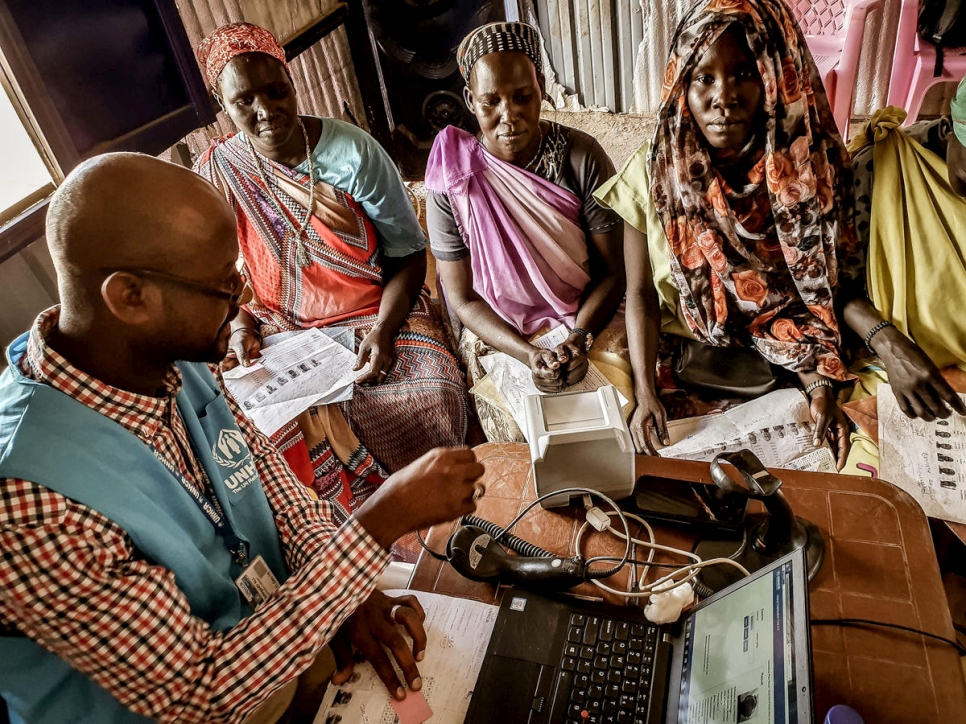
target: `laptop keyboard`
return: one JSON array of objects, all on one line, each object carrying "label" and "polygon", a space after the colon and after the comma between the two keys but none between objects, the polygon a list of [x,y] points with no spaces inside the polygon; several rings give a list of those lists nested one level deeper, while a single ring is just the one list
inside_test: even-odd
[{"label": "laptop keyboard", "polygon": [[569,724],[646,724],[652,675],[653,661],[658,629],[654,626],[574,613],[571,617],[568,635],[558,672],[557,700],[565,696],[567,700],[565,721]]}]

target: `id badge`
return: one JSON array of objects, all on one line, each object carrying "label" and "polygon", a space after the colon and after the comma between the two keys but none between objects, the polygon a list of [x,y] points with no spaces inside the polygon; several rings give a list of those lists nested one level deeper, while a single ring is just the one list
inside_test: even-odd
[{"label": "id badge", "polygon": [[276,591],[280,585],[276,578],[261,556],[259,554],[235,581],[240,591],[252,609],[256,609]]}]

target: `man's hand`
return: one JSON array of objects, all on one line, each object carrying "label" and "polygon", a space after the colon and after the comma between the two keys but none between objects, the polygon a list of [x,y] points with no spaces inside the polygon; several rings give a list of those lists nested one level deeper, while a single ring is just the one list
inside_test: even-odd
[{"label": "man's hand", "polygon": [[223,370],[229,370],[240,364],[246,367],[252,364],[252,361],[260,357],[261,338],[254,330],[244,327],[240,327],[232,331],[229,343],[229,349],[221,365]]},{"label": "man's hand", "polygon": [[475,510],[477,497],[482,494],[482,486],[476,483],[486,470],[477,462],[473,451],[465,448],[436,448],[392,475],[375,491],[355,513],[355,517],[378,543],[387,549],[402,535],[468,514]]},{"label": "man's hand", "polygon": [[355,371],[361,370],[368,360],[370,366],[368,371],[356,380],[357,384],[377,384],[383,381],[392,366],[394,359],[394,347],[393,334],[377,323],[365,336],[360,344],[356,361],[353,367]]},{"label": "man's hand", "polygon": [[[418,601],[413,595],[391,598],[377,590],[346,620],[331,643],[337,670],[331,679],[334,685],[342,684],[351,676],[353,669],[353,648],[370,662],[392,696],[399,700],[404,699],[406,692],[397,675],[389,655],[398,664],[409,688],[417,692],[422,684],[416,662],[423,659],[427,638],[423,625],[425,614]],[[398,624],[403,625],[412,643],[411,649],[400,631]]]},{"label": "man's hand", "polygon": [[938,418],[946,418],[954,411],[961,415],[966,415],[966,405],[941,374],[939,370],[926,353],[911,340],[895,328],[885,328],[876,335],[876,349],[885,367],[900,410],[909,418],[920,418],[928,422]]},{"label": "man's hand", "polygon": [[587,372],[589,365],[583,334],[572,334],[553,351],[560,365],[560,373],[566,386],[578,383],[583,379]]},{"label": "man's hand", "polygon": [[665,409],[655,392],[649,391],[643,394],[638,394],[638,403],[629,422],[629,429],[635,446],[638,452],[657,456],[657,451],[652,441],[652,434],[665,445],[671,444],[667,428],[667,417]]},{"label": "man's hand", "polygon": [[533,347],[530,353],[528,362],[531,372],[533,381],[538,390],[551,393],[560,392],[565,385],[564,376],[561,372],[560,365],[556,351]]},{"label": "man's hand", "polygon": [[827,438],[836,458],[837,469],[840,470],[844,467],[850,446],[850,428],[844,413],[838,404],[831,387],[817,387],[813,392],[810,404],[810,412],[815,424],[813,443],[817,448]]}]

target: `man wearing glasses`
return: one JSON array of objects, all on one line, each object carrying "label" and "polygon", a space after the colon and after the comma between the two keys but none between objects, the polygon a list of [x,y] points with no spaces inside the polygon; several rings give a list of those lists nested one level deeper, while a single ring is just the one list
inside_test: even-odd
[{"label": "man wearing glasses", "polygon": [[[391,477],[337,530],[326,504],[312,499],[265,437],[256,431],[210,370],[227,352],[231,321],[247,298],[236,264],[238,251],[233,213],[214,188],[186,169],[136,154],[110,154],[87,161],[71,173],[49,203],[47,233],[62,303],[40,315],[32,329],[11,345],[0,387],[0,690],[16,719],[31,722],[160,720],[184,722],[275,721],[305,713],[316,701],[302,693],[326,643],[351,642],[371,661],[394,697],[421,686],[415,662],[426,648],[421,609],[414,598],[390,599],[373,590],[394,540],[403,534],[474,510],[482,468],[468,450],[435,450]],[[398,681],[390,659],[397,661],[406,681]],[[397,624],[414,640],[408,644]]]}]

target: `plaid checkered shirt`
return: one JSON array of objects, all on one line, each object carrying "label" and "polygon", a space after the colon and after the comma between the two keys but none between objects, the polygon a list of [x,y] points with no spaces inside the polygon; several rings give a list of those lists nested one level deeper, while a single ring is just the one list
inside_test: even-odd
[{"label": "plaid checkered shirt", "polygon": [[[171,571],[143,559],[124,530],[95,511],[29,481],[3,478],[0,489],[0,623],[29,637],[87,675],[134,712],[166,722],[232,722],[241,720],[267,697],[306,668],[347,617],[369,595],[390,557],[353,517],[336,530],[327,502],[313,500],[266,437],[245,418],[232,397],[224,394],[250,449],[275,520],[291,577],[268,602],[229,631],[219,633],[194,616]],[[57,307],[43,313],[33,326],[20,368],[27,376],[63,392],[125,427],[202,490],[202,472],[175,403],[182,377],[173,365],[165,377],[163,397],[149,397],[112,388],[79,370],[46,344],[45,337],[60,315]]]}]

